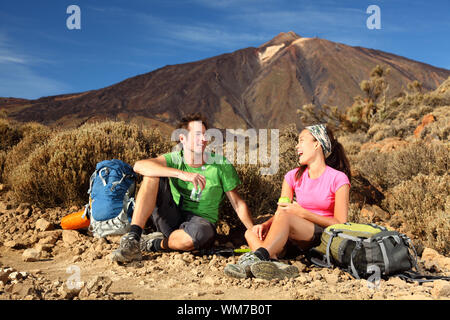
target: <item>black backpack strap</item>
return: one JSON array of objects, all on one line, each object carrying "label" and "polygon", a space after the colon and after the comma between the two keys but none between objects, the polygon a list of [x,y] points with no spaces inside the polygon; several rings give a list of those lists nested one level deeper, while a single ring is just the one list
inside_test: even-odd
[{"label": "black backpack strap", "polygon": [[326,250],[325,258],[324,261],[326,258],[326,267],[330,268],[334,266],[333,265],[331,262],[331,253],[330,251],[333,238],[337,236],[341,231],[336,231],[333,229],[330,230],[331,234],[330,237],[328,240]]},{"label": "black backpack strap", "polygon": [[377,241],[379,245],[383,257],[384,263],[384,272],[387,276],[389,274],[390,268],[390,264],[386,249],[385,245],[383,241],[383,238],[378,238]]},{"label": "black backpack strap", "polygon": [[414,254],[414,257],[410,255],[410,254],[409,250],[408,253],[412,262],[414,268],[419,272],[420,272],[420,268],[418,262],[418,257],[417,252],[413,244],[412,243],[410,238],[405,235],[404,234],[403,238],[409,248],[413,250]]},{"label": "black backpack strap", "polygon": [[421,274],[417,272],[411,271],[404,271],[404,272],[397,274],[391,276],[396,276],[404,280],[412,282],[424,283],[425,282],[430,282],[438,280],[443,280],[450,281],[450,277],[446,276],[428,275]]},{"label": "black backpack strap", "polygon": [[367,225],[374,227],[372,228],[380,229],[382,231],[388,231],[388,229],[382,226],[372,223],[368,223]]},{"label": "black backpack strap", "polygon": [[360,277],[355,267],[354,262],[355,257],[358,250],[359,251],[362,247],[362,240],[358,240],[360,241],[357,241],[355,247],[352,252],[350,262],[350,267],[352,275],[357,279],[360,279]]}]

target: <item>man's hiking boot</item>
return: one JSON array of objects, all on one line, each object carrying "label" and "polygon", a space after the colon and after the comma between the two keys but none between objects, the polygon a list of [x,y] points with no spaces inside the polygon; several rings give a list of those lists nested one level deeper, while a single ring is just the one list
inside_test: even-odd
[{"label": "man's hiking boot", "polygon": [[111,260],[117,262],[121,262],[123,263],[142,260],[142,256],[139,244],[139,241],[135,239],[134,235],[128,233],[121,237],[119,248],[111,253]]},{"label": "man's hiking boot", "polygon": [[290,278],[297,277],[299,274],[297,267],[287,264],[276,261],[260,261],[251,265],[250,270],[254,277],[268,280]]},{"label": "man's hiking boot", "polygon": [[142,235],[141,238],[140,243],[140,247],[141,251],[151,252],[155,252],[154,244],[153,243],[155,239],[163,239],[164,237],[163,233],[159,232],[154,232],[146,235]]},{"label": "man's hiking boot", "polygon": [[251,274],[250,268],[254,263],[261,262],[261,258],[260,260],[253,252],[247,252],[240,257],[237,263],[238,264],[227,264],[224,269],[224,273],[229,276],[231,277],[238,278],[246,278],[251,277],[252,273]]}]

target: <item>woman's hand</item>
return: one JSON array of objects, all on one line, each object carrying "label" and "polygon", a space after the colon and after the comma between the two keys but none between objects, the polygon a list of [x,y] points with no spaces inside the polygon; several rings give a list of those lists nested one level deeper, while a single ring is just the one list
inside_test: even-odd
[{"label": "woman's hand", "polygon": [[304,208],[300,206],[297,202],[292,202],[294,203],[278,203],[278,208],[277,212],[290,213],[295,214],[299,216],[302,216],[304,211]]},{"label": "woman's hand", "polygon": [[259,240],[263,241],[265,238],[269,229],[269,227],[267,224],[263,223],[263,224],[254,225],[251,230],[257,235]]}]

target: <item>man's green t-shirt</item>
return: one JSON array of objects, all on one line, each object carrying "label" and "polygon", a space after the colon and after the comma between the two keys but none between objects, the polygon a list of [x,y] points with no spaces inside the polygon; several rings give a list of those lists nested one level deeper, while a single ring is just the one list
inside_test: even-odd
[{"label": "man's green t-shirt", "polygon": [[187,172],[197,173],[205,176],[206,184],[202,192],[201,198],[199,202],[194,201],[190,199],[191,192],[193,188],[193,183],[174,178],[170,178],[170,187],[174,201],[179,205],[181,195],[183,200],[181,209],[191,212],[208,220],[213,223],[217,223],[220,205],[224,199],[225,193],[232,190],[241,183],[237,173],[233,165],[223,156],[212,153],[206,153],[207,157],[207,163],[200,167],[194,168],[185,163],[182,150],[164,154],[166,160],[167,166]]}]

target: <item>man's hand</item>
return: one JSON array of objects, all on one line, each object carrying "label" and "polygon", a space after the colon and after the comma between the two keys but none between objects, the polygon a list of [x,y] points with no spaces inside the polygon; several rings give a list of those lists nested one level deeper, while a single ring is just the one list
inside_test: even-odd
[{"label": "man's hand", "polygon": [[182,171],[178,176],[178,178],[184,181],[192,182],[194,186],[194,187],[196,190],[198,185],[202,191],[203,190],[206,184],[206,178],[202,175],[196,173],[186,172]]},{"label": "man's hand", "polygon": [[254,225],[251,230],[257,235],[259,240],[263,241],[265,238],[269,229],[268,225],[264,223],[262,224]]}]

